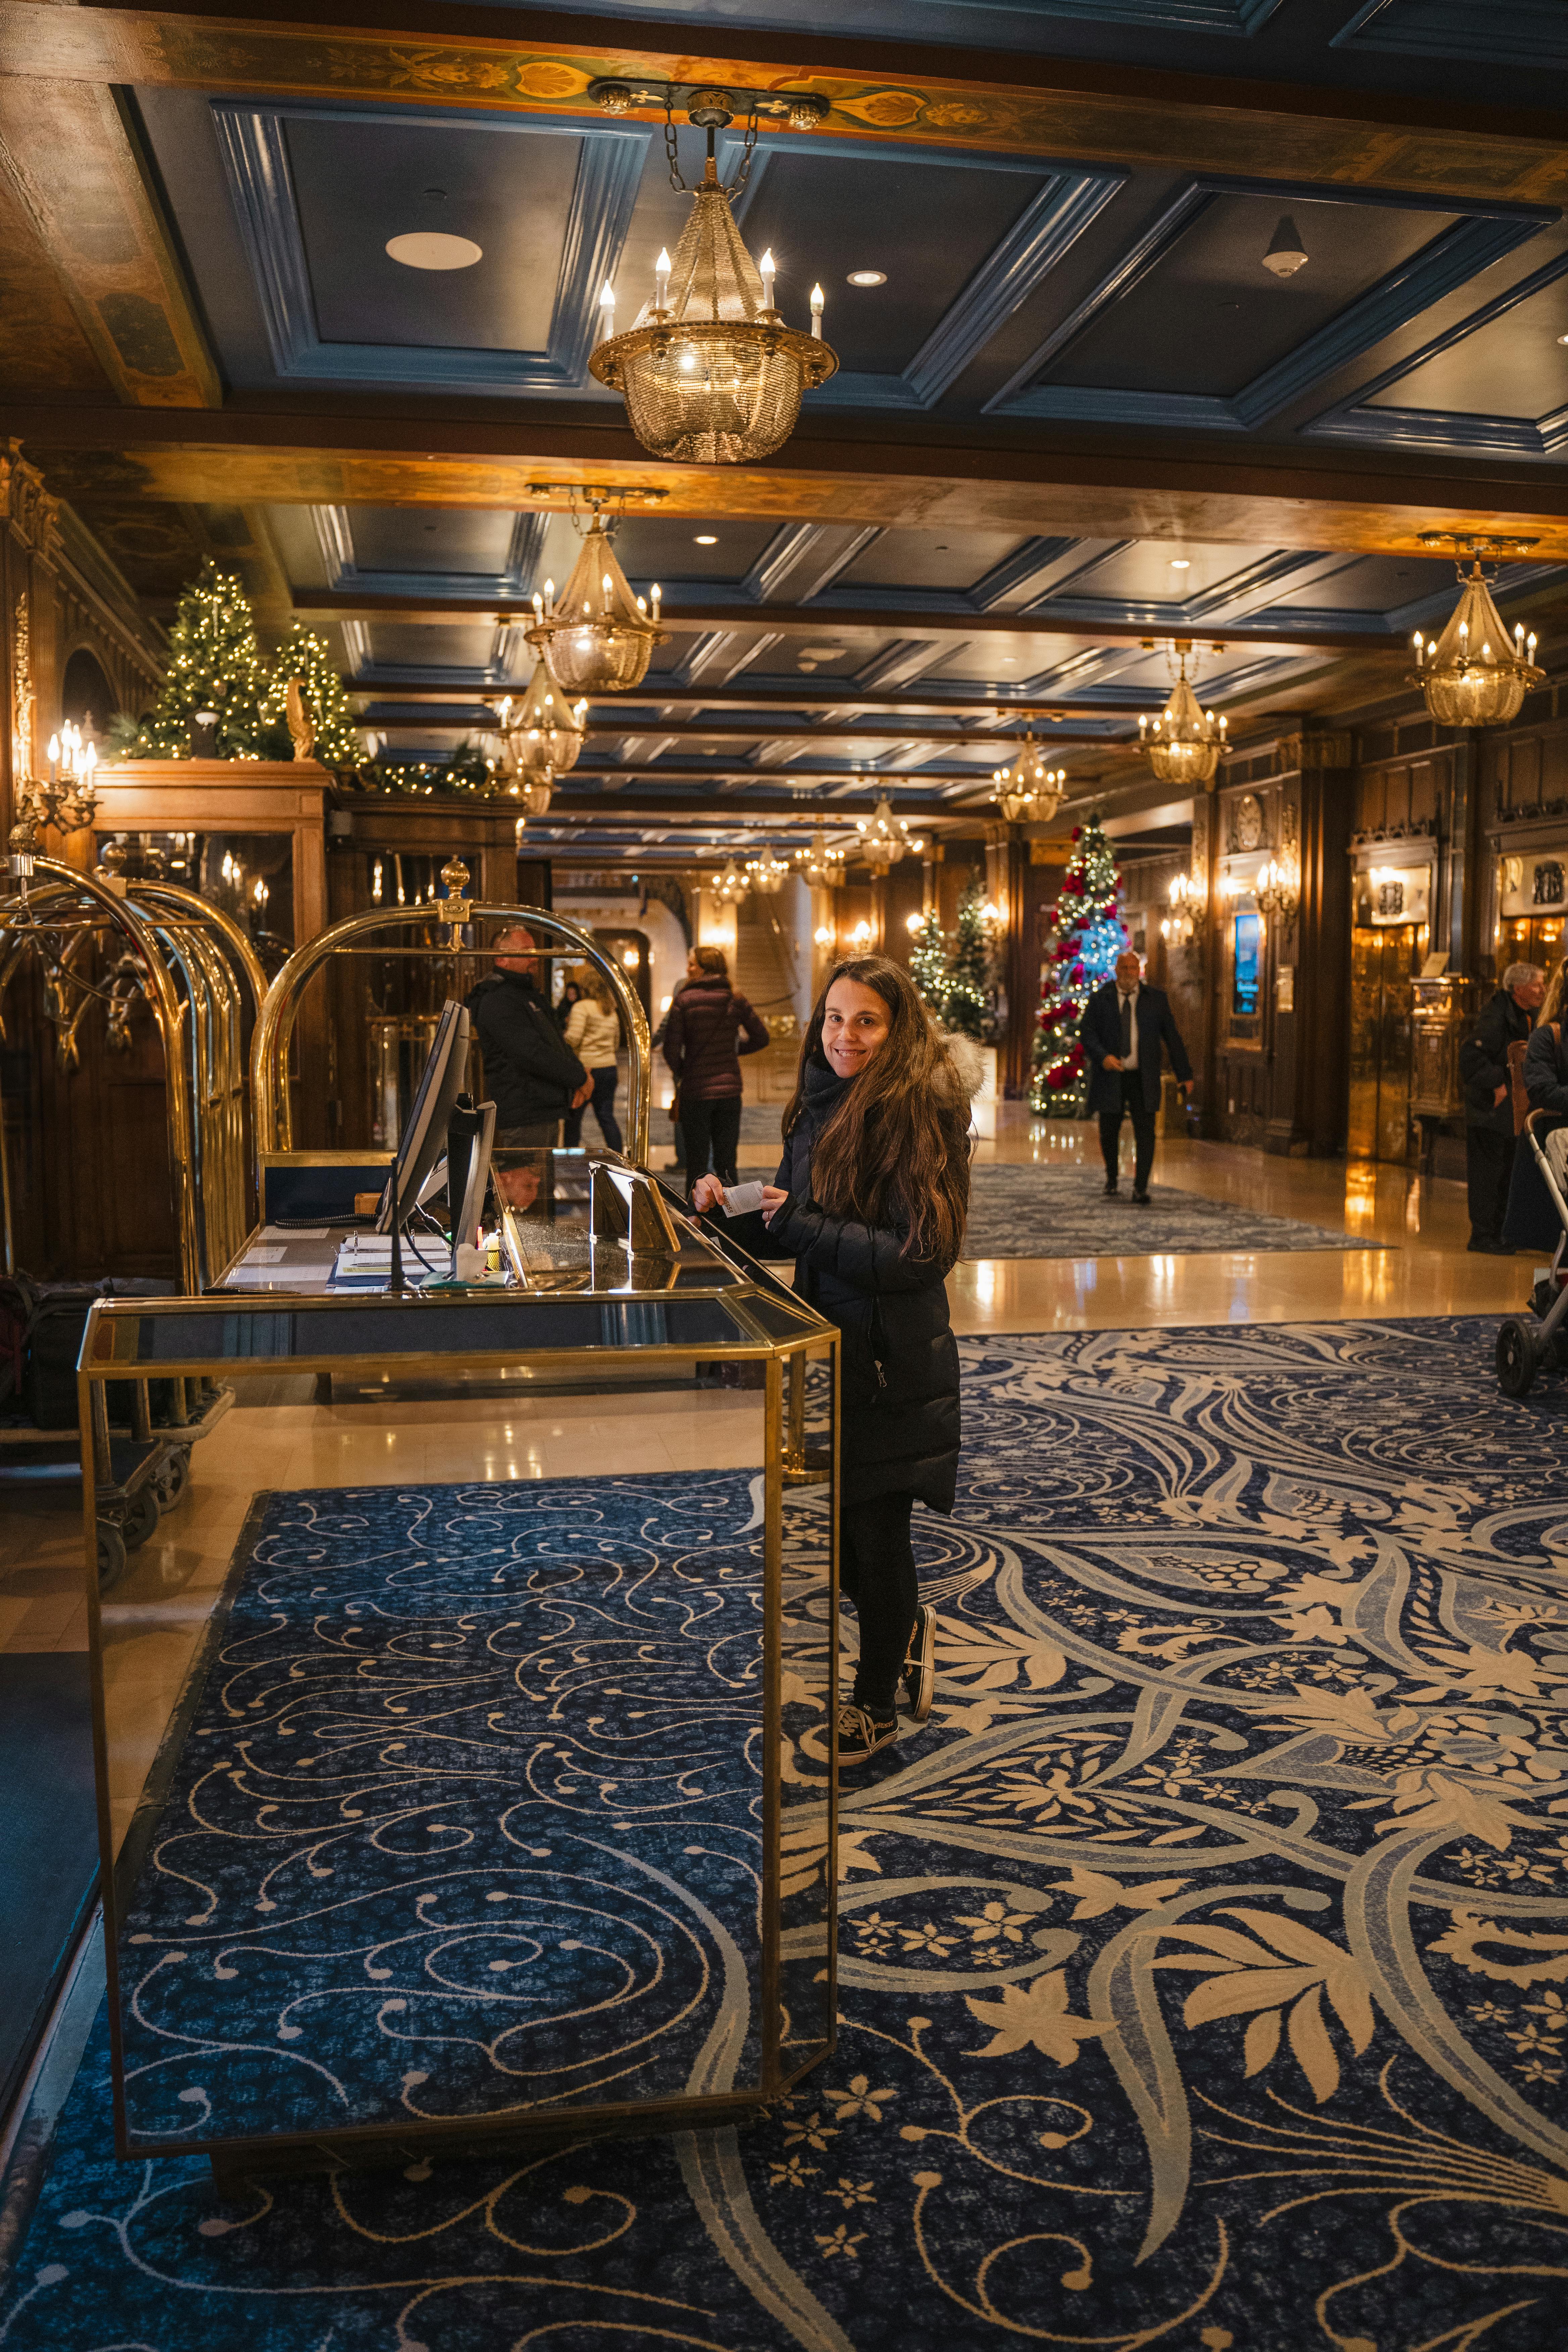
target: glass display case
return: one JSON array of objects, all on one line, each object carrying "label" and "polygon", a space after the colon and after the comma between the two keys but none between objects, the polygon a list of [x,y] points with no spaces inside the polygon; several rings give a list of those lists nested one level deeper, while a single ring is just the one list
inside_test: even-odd
[{"label": "glass display case", "polygon": [[91,1616],[117,2146],[125,2158],[205,2152],[217,2170],[421,2160],[444,2148],[735,2121],[782,2093],[832,2046],[834,2014],[837,1331],[641,1172],[624,1168],[589,1218],[512,1216],[500,1275],[414,1291],[333,1287],[343,1260],[330,1229],[261,1229],[217,1295],[95,1307],[79,1371],[83,1430],[101,1427],[106,1384],[128,1379],[221,1379],[236,1404],[192,1465],[190,1506],[168,1546],[151,1545]]}]

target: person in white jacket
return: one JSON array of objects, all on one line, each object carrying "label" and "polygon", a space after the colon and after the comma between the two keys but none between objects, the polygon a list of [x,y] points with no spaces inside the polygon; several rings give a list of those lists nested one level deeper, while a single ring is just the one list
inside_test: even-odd
[{"label": "person in white jacket", "polygon": [[[623,1135],[613,1111],[618,1076],[616,1058],[620,1034],[619,1019],[601,982],[579,981],[584,992],[569,1012],[564,1034],[566,1044],[587,1070],[592,1085],[591,1103],[605,1148],[618,1153],[623,1150]],[[563,1143],[568,1150],[580,1146],[585,1105],[570,1112],[565,1119]]]}]

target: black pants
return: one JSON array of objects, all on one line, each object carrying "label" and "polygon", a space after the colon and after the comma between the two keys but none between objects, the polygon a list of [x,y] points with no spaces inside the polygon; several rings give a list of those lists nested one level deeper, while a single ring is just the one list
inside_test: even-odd
[{"label": "black pants", "polygon": [[895,1713],[898,1684],[915,1622],[918,1589],[910,1534],[912,1496],[903,1493],[842,1507],[838,1517],[840,1591],[855,1604],[859,1622],[860,1652],[854,1698],[881,1718]]},{"label": "black pants", "polygon": [[589,1074],[594,1087],[590,1103],[567,1115],[564,1124],[563,1144],[566,1149],[577,1148],[581,1142],[584,1118],[589,1107],[593,1109],[604,1143],[610,1150],[619,1153],[623,1148],[622,1132],[615,1118],[613,1107],[617,1086],[617,1066],[613,1064],[591,1069]]},{"label": "black pants", "polygon": [[1500,1237],[1517,1141],[1516,1136],[1477,1125],[1466,1126],[1468,1203],[1473,1239],[1495,1240]]},{"label": "black pants", "polygon": [[713,1171],[726,1186],[739,1182],[736,1160],[741,1122],[742,1098],[738,1096],[714,1099],[689,1101],[682,1096],[680,1124],[688,1194],[699,1177],[709,1171],[710,1151]]},{"label": "black pants", "polygon": [[1124,1114],[1131,1119],[1135,1149],[1134,1190],[1140,1193],[1147,1190],[1155,1148],[1155,1112],[1145,1105],[1142,1075],[1138,1072],[1113,1072],[1109,1075],[1120,1089],[1120,1101],[1113,1110],[1100,1112],[1099,1120],[1101,1149],[1109,1182],[1117,1181],[1120,1131]]}]

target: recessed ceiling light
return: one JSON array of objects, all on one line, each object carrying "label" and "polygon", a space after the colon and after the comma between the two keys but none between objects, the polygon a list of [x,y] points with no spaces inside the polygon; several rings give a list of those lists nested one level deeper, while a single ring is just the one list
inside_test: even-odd
[{"label": "recessed ceiling light", "polygon": [[1171,559],[1170,568],[1178,571],[1184,571],[1191,568],[1189,559]]},{"label": "recessed ceiling light", "polygon": [[694,535],[694,543],[702,546],[712,546],[717,544],[717,535],[705,533]]},{"label": "recessed ceiling light", "polygon": [[404,234],[388,240],[384,249],[389,257],[405,267],[431,271],[447,271],[469,268],[482,259],[482,247],[468,238],[441,233],[422,231]]},{"label": "recessed ceiling light", "polygon": [[858,288],[872,288],[887,283],[886,273],[873,269],[859,269],[848,273],[847,283]]}]

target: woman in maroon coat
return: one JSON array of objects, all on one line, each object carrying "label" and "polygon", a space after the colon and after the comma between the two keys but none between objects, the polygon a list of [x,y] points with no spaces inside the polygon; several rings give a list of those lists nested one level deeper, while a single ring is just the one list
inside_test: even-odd
[{"label": "woman in maroon coat", "polygon": [[687,1192],[711,1164],[722,1183],[738,1182],[736,1158],[741,1123],[742,1090],[739,1055],[760,1051],[770,1042],[766,1024],[730,984],[726,954],[718,947],[703,946],[689,951],[687,981],[675,996],[665,1030],[663,1052],[678,1085]]}]

